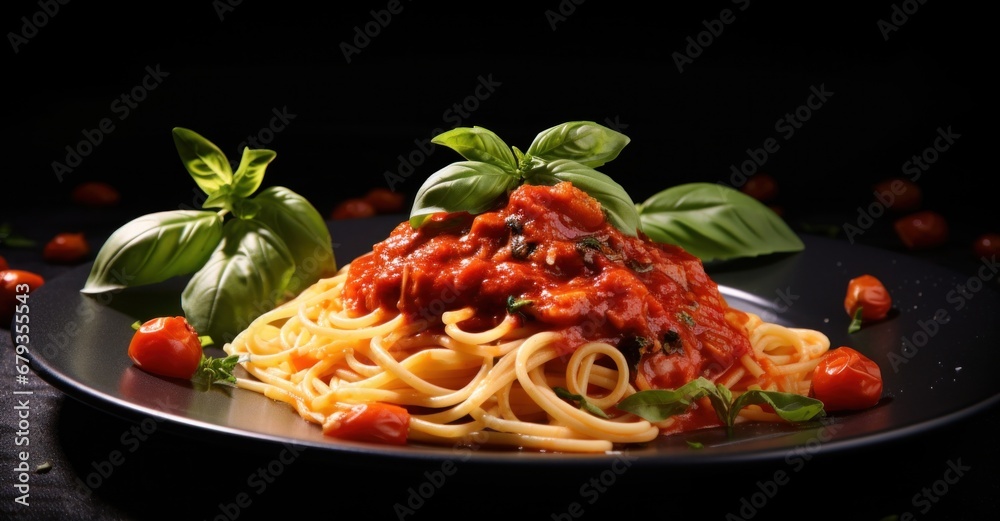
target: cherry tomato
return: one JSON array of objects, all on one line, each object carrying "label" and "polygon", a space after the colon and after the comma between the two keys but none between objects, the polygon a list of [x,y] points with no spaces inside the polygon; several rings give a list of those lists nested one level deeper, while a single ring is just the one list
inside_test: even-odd
[{"label": "cherry tomato", "polygon": [[352,198],[339,203],[334,209],[331,216],[334,220],[348,219],[370,217],[376,215],[376,209],[369,201],[359,198]]},{"label": "cherry tomato", "polygon": [[56,263],[74,263],[79,262],[86,258],[90,252],[90,247],[88,242],[82,233],[67,233],[59,233],[46,244],[43,250],[43,257],[46,261]]},{"label": "cherry tomato", "polygon": [[949,230],[946,219],[939,213],[932,211],[921,211],[897,219],[894,223],[894,228],[898,237],[908,249],[915,250],[934,248],[943,244],[948,240]]},{"label": "cherry tomato", "polygon": [[740,189],[740,191],[762,202],[768,202],[777,198],[778,192],[778,187],[775,178],[769,174],[761,172],[753,175],[749,177],[744,185]]},{"label": "cherry tomato", "polygon": [[395,405],[378,402],[354,405],[331,415],[323,425],[323,431],[325,435],[342,439],[371,442],[386,443],[401,445],[406,443],[410,419],[410,414],[405,408]]},{"label": "cherry tomato", "polygon": [[9,266],[9,265],[5,258],[1,255],[0,256],[0,271],[8,270]]},{"label": "cherry tomato", "polygon": [[877,183],[874,187],[874,191],[873,195],[875,199],[890,209],[897,212],[903,213],[917,210],[920,206],[922,202],[922,190],[918,185],[906,179],[900,178],[890,178]]},{"label": "cherry tomato", "polygon": [[134,364],[144,370],[158,375],[178,378],[189,379],[193,376],[199,365],[203,356],[203,349],[197,332],[183,316],[153,318],[143,323],[135,333],[128,348],[128,354]]},{"label": "cherry tomato", "polygon": [[885,318],[892,306],[892,298],[888,291],[879,279],[869,274],[865,274],[849,280],[843,307],[852,318],[860,307],[862,321],[877,321]]},{"label": "cherry tomato", "polygon": [[985,233],[976,238],[973,244],[973,250],[977,258],[981,259],[984,258],[991,259],[1000,254],[1000,233]]},{"label": "cherry tomato", "polygon": [[401,213],[404,209],[405,198],[403,194],[395,192],[385,188],[374,188],[365,195],[364,200],[370,203],[374,208],[377,213]]},{"label": "cherry tomato", "polygon": [[809,395],[823,402],[825,410],[829,411],[865,409],[877,404],[881,396],[883,384],[880,368],[876,363],[853,348],[842,346],[824,353],[814,371]]},{"label": "cherry tomato", "polygon": [[28,299],[30,293],[36,290],[44,284],[44,278],[40,275],[29,271],[13,269],[0,270],[0,328],[8,328],[11,324],[17,307],[29,304]]},{"label": "cherry tomato", "polygon": [[91,207],[104,207],[116,205],[120,199],[120,194],[117,189],[106,182],[92,181],[82,183],[74,188],[71,194],[71,198],[75,203]]}]

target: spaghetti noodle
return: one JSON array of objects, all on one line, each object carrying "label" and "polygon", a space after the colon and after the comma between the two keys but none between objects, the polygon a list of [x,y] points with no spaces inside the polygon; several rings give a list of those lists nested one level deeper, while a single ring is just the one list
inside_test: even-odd
[{"label": "spaghetti noodle", "polygon": [[[476,215],[441,215],[417,231],[402,222],[387,239],[331,277],[320,280],[293,299],[262,315],[225,347],[226,353],[242,355],[251,378],[240,378],[237,385],[291,405],[304,419],[320,425],[325,433],[337,437],[352,407],[363,404],[394,404],[407,413],[407,440],[450,445],[469,443],[561,452],[600,452],[625,444],[648,442],[663,434],[719,425],[707,400],[695,404],[690,411],[655,423],[614,408],[624,398],[642,390],[675,388],[701,375],[724,385],[735,394],[754,388],[806,394],[813,369],[831,344],[821,332],[765,322],[757,315],[730,308],[697,259],[675,246],[654,244],[646,238],[624,236],[606,223],[598,203],[567,182],[550,187],[524,185],[511,193],[504,208]],[[782,421],[774,414],[752,405],[741,411],[740,421]]]}]

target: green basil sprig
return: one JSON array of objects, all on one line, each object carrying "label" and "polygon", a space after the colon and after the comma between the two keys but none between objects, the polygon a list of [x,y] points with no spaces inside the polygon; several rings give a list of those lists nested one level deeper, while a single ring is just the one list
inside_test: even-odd
[{"label": "green basil sprig", "polygon": [[446,166],[429,177],[417,192],[410,215],[410,225],[418,229],[430,215],[440,212],[467,212],[475,214],[489,210],[498,200],[521,184],[552,185],[561,181],[569,181],[599,201],[609,220],[625,234],[635,236],[639,227],[639,218],[636,207],[623,187],[595,168],[615,158],[629,141],[627,136],[591,121],[574,121],[555,126],[538,134],[525,152],[509,146],[493,132],[481,127],[459,127],[436,136],[431,142],[452,148],[467,160]]},{"label": "green basil sprig", "polygon": [[802,251],[804,244],[783,219],[756,199],[730,187],[712,183],[687,183],[663,190],[637,206],[642,231],[655,241],[680,245],[687,251],[705,261],[754,256],[772,253]]},{"label": "green basil sprig", "polygon": [[199,134],[184,128],[174,128],[173,138],[182,163],[207,198],[200,210],[175,210],[152,213],[137,218],[114,231],[98,253],[81,293],[94,294],[161,282],[173,277],[191,275],[181,297],[181,306],[187,319],[199,333],[225,340],[231,339],[248,325],[255,317],[324,276],[332,275],[337,269],[328,228],[319,212],[302,196],[284,187],[269,187],[257,193],[268,165],[276,156],[275,151],[244,149],[241,161],[235,173],[222,150]]},{"label": "green basil sprig", "polygon": [[731,391],[723,385],[714,383],[702,376],[674,390],[649,390],[637,392],[624,399],[617,405],[618,409],[631,413],[653,422],[657,422],[687,411],[693,401],[707,396],[722,424],[729,428],[733,426],[740,410],[750,405],[770,405],[780,418],[793,422],[802,422],[825,416],[824,404],[820,401],[803,395],[773,391],[748,390],[733,400]]},{"label": "green basil sprig", "polygon": [[459,127],[436,136],[431,142],[450,147],[467,159],[449,165],[431,175],[417,192],[410,216],[410,224],[418,229],[430,215],[439,212],[467,212],[475,214],[489,210],[504,196],[521,184],[552,185],[567,180],[600,202],[609,222],[625,234],[635,237],[640,230],[654,241],[679,245],[703,261],[722,260],[781,252],[802,251],[803,242],[780,217],[759,201],[733,188],[712,183],[687,183],[663,190],[640,204],[635,204],[620,184],[595,169],[616,158],[630,140],[625,135],[590,121],[573,121],[552,127],[539,133],[525,152],[509,146],[493,132],[481,127]]}]

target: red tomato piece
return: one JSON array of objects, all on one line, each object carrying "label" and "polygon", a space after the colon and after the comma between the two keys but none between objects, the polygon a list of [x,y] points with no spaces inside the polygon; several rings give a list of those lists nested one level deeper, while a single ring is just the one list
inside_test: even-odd
[{"label": "red tomato piece", "polygon": [[116,205],[120,199],[120,192],[108,183],[97,181],[90,181],[82,183],[74,188],[71,194],[71,198],[75,203],[91,207],[104,207]]},{"label": "red tomato piece", "polygon": [[1000,254],[1000,233],[985,233],[976,238],[973,244],[973,250],[977,258],[981,259],[984,258],[990,259]]},{"label": "red tomato piece", "polygon": [[874,198],[893,211],[902,213],[914,211],[918,209],[922,203],[923,198],[921,188],[916,184],[906,179],[900,178],[890,178],[877,183],[874,187]]},{"label": "red tomato piece", "polygon": [[365,195],[364,200],[373,206],[377,213],[385,214],[390,213],[401,213],[404,209],[405,198],[403,194],[384,188],[373,188]]},{"label": "red tomato piece", "polygon": [[0,271],[8,270],[9,266],[9,265],[5,258],[1,255],[0,256]]},{"label": "red tomato piece", "polygon": [[772,201],[777,198],[778,192],[778,186],[774,177],[766,173],[758,173],[749,177],[746,182],[739,190],[744,193],[762,202],[767,202]]},{"label": "red tomato piece", "polygon": [[400,406],[378,402],[359,404],[351,406],[330,416],[323,426],[323,431],[325,435],[337,438],[359,441],[395,444],[399,445],[406,444],[410,419],[410,414],[406,409]]},{"label": "red tomato piece", "polygon": [[374,206],[367,200],[359,198],[352,198],[339,203],[333,210],[331,216],[334,220],[361,218],[374,216],[377,212]]},{"label": "red tomato piece", "polygon": [[854,317],[860,307],[862,321],[877,321],[885,318],[892,306],[892,300],[891,295],[879,279],[869,274],[864,274],[849,281],[844,303],[845,309],[849,316]]},{"label": "red tomato piece", "polygon": [[28,295],[43,285],[45,281],[42,276],[30,271],[13,269],[0,270],[0,328],[7,329],[11,324],[16,310],[19,305],[27,304]]},{"label": "red tomato piece", "polygon": [[855,410],[870,408],[879,402],[883,388],[883,382],[879,366],[873,361],[853,348],[842,346],[824,353],[813,373],[810,392],[810,396],[822,401],[826,411]]},{"label": "red tomato piece", "polygon": [[947,241],[949,234],[949,229],[947,221],[941,214],[933,211],[923,211],[898,218],[894,223],[894,228],[897,235],[907,249],[916,250],[933,248],[942,245]]},{"label": "red tomato piece", "polygon": [[90,246],[83,233],[59,233],[46,244],[43,250],[43,258],[49,262],[66,264],[79,262],[85,259],[90,253]]},{"label": "red tomato piece", "polygon": [[190,379],[197,370],[203,356],[203,349],[197,332],[184,317],[158,317],[143,323],[135,333],[128,348],[128,354],[136,366],[151,373],[169,377]]}]

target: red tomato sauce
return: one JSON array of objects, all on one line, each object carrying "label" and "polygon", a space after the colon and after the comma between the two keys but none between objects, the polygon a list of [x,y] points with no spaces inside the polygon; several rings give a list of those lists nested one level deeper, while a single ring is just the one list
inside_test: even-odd
[{"label": "red tomato sauce", "polygon": [[522,185],[511,193],[503,207],[473,216],[465,213],[435,215],[417,231],[404,221],[369,253],[351,263],[344,293],[347,308],[359,314],[382,308],[397,310],[413,320],[425,319],[434,323],[444,311],[473,306],[478,310],[474,323],[462,323],[464,329],[486,329],[501,322],[508,313],[508,298],[531,303],[517,309],[526,319],[562,332],[567,340],[561,347],[567,354],[586,341],[603,341],[619,347],[633,365],[633,380],[640,389],[677,387],[699,376],[717,377],[751,349],[744,329],[725,320],[727,305],[699,259],[677,246],[655,243],[642,234],[626,236],[607,222],[599,202],[567,182],[552,186]]}]

